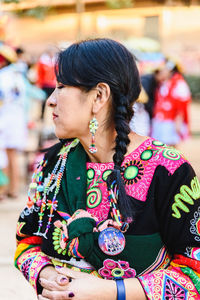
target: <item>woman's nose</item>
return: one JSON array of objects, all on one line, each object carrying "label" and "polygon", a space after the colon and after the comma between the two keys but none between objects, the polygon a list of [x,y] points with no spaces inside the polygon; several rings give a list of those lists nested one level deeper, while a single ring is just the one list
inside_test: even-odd
[{"label": "woman's nose", "polygon": [[49,107],[53,107],[57,104],[56,99],[54,92],[49,96],[49,98],[47,100],[47,104]]}]

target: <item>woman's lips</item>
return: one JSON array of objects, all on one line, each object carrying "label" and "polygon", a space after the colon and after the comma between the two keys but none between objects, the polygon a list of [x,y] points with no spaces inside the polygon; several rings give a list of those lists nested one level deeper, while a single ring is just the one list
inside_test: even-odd
[{"label": "woman's lips", "polygon": [[58,116],[58,115],[54,113],[52,115],[54,121]]}]

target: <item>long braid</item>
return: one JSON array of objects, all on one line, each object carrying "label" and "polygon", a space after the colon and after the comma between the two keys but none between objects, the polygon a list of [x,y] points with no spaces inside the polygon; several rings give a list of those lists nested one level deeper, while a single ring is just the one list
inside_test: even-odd
[{"label": "long braid", "polygon": [[129,102],[126,96],[120,94],[119,97],[115,96],[114,114],[115,126],[116,132],[117,134],[115,142],[115,152],[113,156],[114,165],[114,169],[109,176],[107,180],[108,189],[118,190],[116,197],[118,198],[117,203],[120,211],[125,221],[133,219],[133,213],[131,207],[130,197],[126,193],[123,180],[121,176],[122,169],[121,165],[123,161],[125,155],[127,151],[127,146],[129,145],[130,141],[128,136],[130,132],[129,122],[128,111],[130,111]]},{"label": "long braid", "polygon": [[118,101],[115,102],[115,114],[114,118],[115,124],[115,129],[117,133],[116,139],[115,142],[115,153],[113,157],[113,162],[114,160],[115,167],[121,167],[121,165],[123,161],[124,155],[125,155],[127,151],[127,147],[130,142],[128,135],[130,133],[130,129],[127,118],[128,110],[128,98],[123,95],[118,96]]}]

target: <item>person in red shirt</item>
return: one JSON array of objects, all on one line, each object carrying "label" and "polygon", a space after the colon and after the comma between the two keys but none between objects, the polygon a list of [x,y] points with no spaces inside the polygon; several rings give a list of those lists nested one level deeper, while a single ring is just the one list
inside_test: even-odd
[{"label": "person in red shirt", "polygon": [[188,113],[191,100],[191,95],[189,87],[179,69],[173,62],[170,61],[166,63],[166,67],[162,70],[163,80],[159,86],[156,91],[155,100],[154,114],[152,125],[152,137],[160,140],[165,143],[169,145],[175,146],[182,140],[186,139],[189,135],[189,118]]},{"label": "person in red shirt", "polygon": [[[37,64],[37,84],[46,94],[46,98],[48,98],[54,90],[56,85],[56,81],[54,69],[55,67],[55,61],[54,56],[55,52],[53,48],[48,48],[46,52],[41,55]],[[42,104],[41,118],[43,121],[45,108],[46,101],[43,101]]]}]

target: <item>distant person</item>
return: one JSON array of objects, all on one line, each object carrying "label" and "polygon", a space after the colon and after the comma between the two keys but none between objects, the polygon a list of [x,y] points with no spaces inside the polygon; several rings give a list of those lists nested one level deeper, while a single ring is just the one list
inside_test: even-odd
[{"label": "distant person", "polygon": [[6,186],[7,186],[9,182],[8,175],[7,177],[5,170],[4,172],[4,168],[2,168],[1,163],[3,162],[2,159],[3,159],[5,154],[7,154],[2,150],[0,148],[0,201],[4,200],[6,197]]},{"label": "distant person", "polygon": [[153,115],[153,110],[155,103],[155,95],[156,89],[161,79],[160,77],[163,76],[160,74],[162,74],[160,69],[157,69],[151,73],[145,74],[141,76],[141,82],[143,87],[145,91],[148,96],[148,99],[144,105],[145,106],[145,110],[148,112],[150,120],[151,122]]},{"label": "distant person", "polygon": [[17,64],[18,68],[21,72],[22,73],[26,76],[28,71],[28,64],[26,60],[27,60],[26,58],[26,54],[23,48],[22,47],[18,47],[15,49],[17,56],[17,62],[14,64]]},{"label": "distant person", "polygon": [[137,101],[134,103],[133,108],[134,114],[132,119],[131,120],[129,125],[132,131],[133,131],[140,135],[144,136],[148,136],[150,133],[150,118],[148,113],[145,108],[146,103],[147,105],[148,100],[148,96],[144,89],[142,87],[140,95]]},{"label": "distant person", "polygon": [[[37,85],[44,91],[46,95],[46,99],[49,97],[54,90],[56,85],[55,68],[55,52],[53,48],[49,47],[41,56],[37,64]],[[45,100],[42,104],[41,117],[42,121],[44,117],[44,115],[46,102]]]},{"label": "distant person", "polygon": [[142,75],[141,78],[142,89],[139,98],[135,104],[134,105],[134,115],[130,123],[130,128],[138,134],[145,136],[146,135],[147,136],[151,134],[151,129],[154,105],[155,105],[155,95],[156,89],[160,81],[162,81],[162,73],[160,69],[156,69],[154,72]]},{"label": "distant person", "polygon": [[[4,199],[6,196],[6,186],[8,185],[9,181],[8,177],[6,174],[6,169],[8,165],[8,161],[5,149],[4,148],[4,142],[2,138],[1,139],[2,124],[3,126],[1,116],[0,114],[0,201]],[[0,101],[0,107],[1,105],[1,99]]]},{"label": "distant person", "polygon": [[23,71],[19,66],[17,62],[17,57],[15,51],[10,47],[8,52],[8,46],[6,46],[6,51],[3,44],[0,48],[0,56],[5,60],[4,67],[0,69],[0,97],[1,101],[0,114],[1,122],[2,126],[0,134],[0,138],[4,145],[8,159],[8,172],[9,182],[7,195],[12,198],[16,198],[19,193],[19,173],[18,150],[24,150],[27,145],[27,127],[30,104],[31,99],[38,99],[42,100],[45,96],[43,91],[36,87],[30,84]]},{"label": "distant person", "polygon": [[152,128],[152,136],[153,138],[161,140],[162,142],[172,146],[178,145],[181,140],[184,140],[189,137],[189,107],[191,100],[191,95],[189,87],[179,69],[172,61],[167,61],[165,68],[161,72],[163,80],[159,86],[156,91],[156,100],[153,117]]}]

